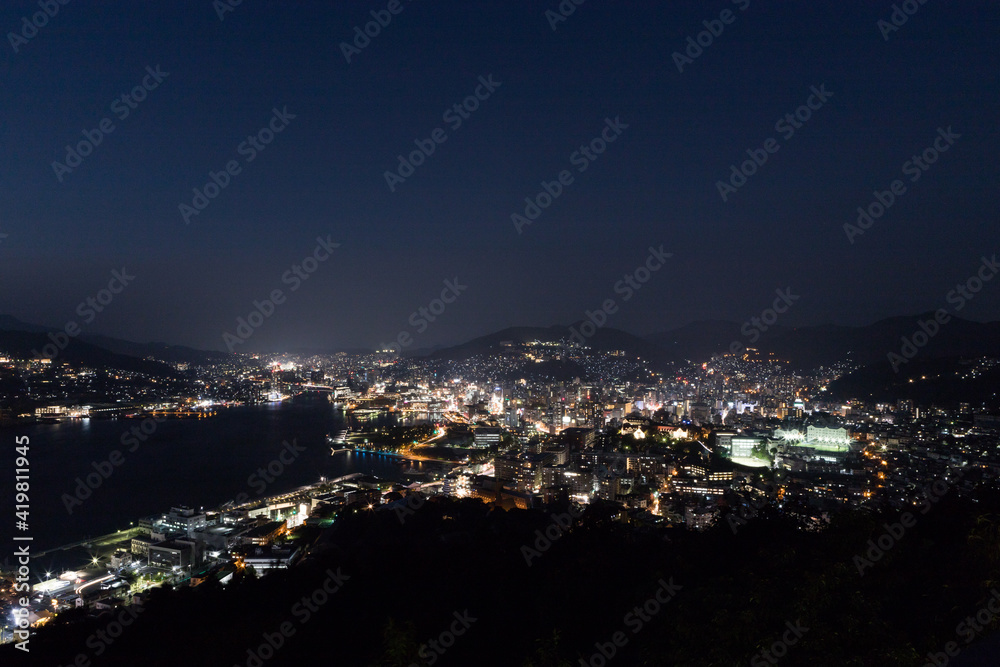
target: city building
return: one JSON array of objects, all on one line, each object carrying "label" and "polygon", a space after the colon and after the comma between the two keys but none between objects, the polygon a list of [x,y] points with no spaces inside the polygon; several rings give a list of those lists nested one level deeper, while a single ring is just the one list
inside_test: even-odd
[{"label": "city building", "polygon": [[192,540],[177,539],[150,545],[148,549],[148,561],[150,566],[166,569],[181,568],[199,564],[200,560],[197,543]]},{"label": "city building", "polygon": [[203,513],[198,513],[192,508],[182,506],[170,508],[170,512],[154,523],[154,528],[163,533],[181,533],[190,536],[197,530],[204,528],[207,524],[207,516]]}]

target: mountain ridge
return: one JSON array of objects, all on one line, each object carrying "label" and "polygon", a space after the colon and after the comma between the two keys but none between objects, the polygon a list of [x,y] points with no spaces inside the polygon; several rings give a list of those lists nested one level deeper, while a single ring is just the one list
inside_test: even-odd
[{"label": "mountain ridge", "polygon": [[[612,327],[599,327],[589,336],[583,336],[580,320],[569,325],[531,326],[512,326],[453,345],[409,350],[404,357],[433,359],[462,359],[500,349],[501,341],[524,343],[534,340],[575,342],[600,350],[620,350],[643,358],[660,367],[694,361],[699,362],[746,347],[753,347],[788,361],[797,369],[808,369],[848,360],[862,367],[885,361],[890,353],[900,354],[906,340],[922,341],[921,321],[934,335],[928,335],[926,344],[916,346],[922,358],[1000,356],[1000,322],[978,322],[951,316],[947,323],[933,326],[934,313],[892,316],[861,326],[826,324],[792,327],[776,323],[770,327],[758,321],[741,323],[724,320],[699,320],[671,330],[640,336]],[[160,342],[139,343],[106,335],[84,334],[76,340],[118,355],[176,363],[211,364],[227,358],[228,353]],[[35,335],[58,333],[59,329],[24,322],[8,314],[0,314],[0,332],[23,332]],[[35,339],[43,347],[49,340]]]}]

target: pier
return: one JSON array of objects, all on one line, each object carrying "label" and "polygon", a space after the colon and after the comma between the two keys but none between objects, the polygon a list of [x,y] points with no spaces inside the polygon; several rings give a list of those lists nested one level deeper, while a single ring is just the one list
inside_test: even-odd
[{"label": "pier", "polygon": [[73,549],[78,547],[105,546],[125,541],[144,533],[144,529],[137,527],[94,538],[87,538],[74,543],[57,547],[33,554],[35,558],[51,553]]}]

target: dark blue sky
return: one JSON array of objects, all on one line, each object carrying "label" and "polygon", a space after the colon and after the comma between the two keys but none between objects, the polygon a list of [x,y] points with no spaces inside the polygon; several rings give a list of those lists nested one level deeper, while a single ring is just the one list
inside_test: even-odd
[{"label": "dark blue sky", "polygon": [[[512,325],[568,324],[612,297],[621,305],[607,325],[644,334],[707,318],[745,321],[769,306],[778,287],[801,295],[784,324],[858,323],[945,307],[947,291],[976,272],[982,255],[998,252],[1000,4],[927,2],[885,41],[876,23],[892,14],[892,2],[748,2],[614,3],[588,0],[553,31],[544,14],[559,2],[410,2],[348,65],[339,45],[389,2],[244,2],[220,20],[211,0],[90,3],[74,0],[15,51],[8,38],[0,45],[2,84],[0,261],[0,312],[55,327],[77,320],[85,332],[222,349],[222,336],[275,288],[288,298],[240,350],[375,345],[408,330],[416,347],[455,342]],[[853,245],[842,227],[897,178],[907,190]],[[510,216],[567,168],[574,180],[534,223],[517,234]],[[438,127],[448,139],[392,193],[383,174]],[[241,171],[188,225],[177,208],[232,159]],[[724,202],[715,184],[773,136],[781,148]],[[60,183],[51,164],[108,117],[116,128]],[[137,278],[90,323],[75,309],[123,266]],[[674,256],[626,303],[613,287],[660,245]],[[915,183],[902,173],[903,164],[949,126],[961,136]],[[469,287],[423,332],[408,322],[411,313],[440,295],[444,280],[456,278]],[[341,246],[293,293],[281,277],[328,235]],[[671,58],[725,9],[732,21],[682,73]],[[237,148],[284,107],[296,117],[249,164]],[[490,75],[502,84],[455,130],[441,116]],[[608,117],[629,125],[582,174],[570,154],[599,136]],[[774,126],[823,84],[833,95],[787,140]],[[143,82],[148,66],[170,73],[124,120],[116,116],[114,100]],[[961,314],[974,320],[1000,319],[1000,283],[986,287]],[[4,33],[19,32],[38,2],[5,2],[0,18]]]}]

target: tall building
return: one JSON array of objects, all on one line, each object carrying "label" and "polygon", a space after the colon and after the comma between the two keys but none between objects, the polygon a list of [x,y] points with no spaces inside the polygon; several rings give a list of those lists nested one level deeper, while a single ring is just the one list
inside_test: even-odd
[{"label": "tall building", "polygon": [[555,434],[562,430],[563,418],[565,414],[565,404],[560,401],[556,401],[551,405],[550,420],[550,433]]},{"label": "tall building", "polygon": [[180,533],[190,536],[197,530],[205,528],[208,524],[206,515],[202,513],[197,513],[191,508],[182,506],[171,508],[169,513],[155,522],[156,531],[167,534]]},{"label": "tall building", "polygon": [[512,484],[520,467],[520,462],[519,457],[515,454],[507,454],[495,457],[494,465],[496,480],[501,483]]},{"label": "tall building", "polygon": [[578,451],[592,449],[596,441],[596,432],[594,428],[571,427],[566,429],[562,433],[562,438],[571,451]]}]

